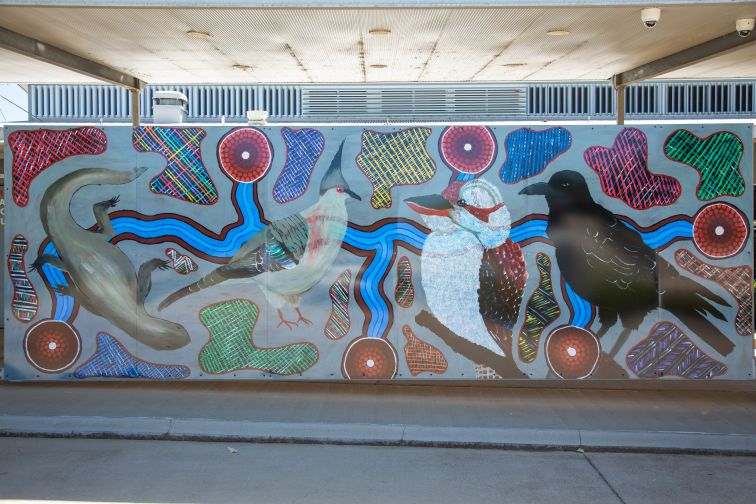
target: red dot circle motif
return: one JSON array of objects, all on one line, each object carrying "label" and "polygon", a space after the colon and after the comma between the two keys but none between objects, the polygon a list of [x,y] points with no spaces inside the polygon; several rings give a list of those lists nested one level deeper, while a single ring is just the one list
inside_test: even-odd
[{"label": "red dot circle motif", "polygon": [[390,379],[394,377],[398,369],[398,360],[396,352],[389,342],[384,339],[361,337],[350,343],[344,354],[342,362],[342,372],[347,379]]},{"label": "red dot circle motif", "polygon": [[271,166],[273,155],[273,149],[270,142],[263,132],[253,128],[240,128],[231,131],[222,138],[218,145],[218,158],[221,169],[233,180],[246,183],[257,181],[265,175]]},{"label": "red dot circle motif", "polygon": [[460,172],[470,174],[478,174],[488,169],[494,162],[496,155],[496,142],[493,132],[486,126],[450,126],[444,130],[439,141],[439,147],[442,159],[448,166]]},{"label": "red dot circle motif", "polygon": [[31,327],[27,332],[24,338],[24,350],[27,360],[36,368],[45,373],[59,373],[71,367],[78,359],[81,353],[81,338],[74,328],[65,322],[54,320],[43,320]]},{"label": "red dot circle motif", "polygon": [[748,237],[748,223],[744,215],[735,207],[727,203],[719,202],[708,205],[699,210],[694,220],[693,229],[694,244],[706,257],[718,259],[730,257],[741,251],[745,245]]},{"label": "red dot circle motif", "polygon": [[566,326],[557,329],[550,333],[545,344],[545,354],[549,368],[561,378],[566,379],[580,379],[591,375],[597,367],[601,351],[598,339],[588,330],[574,326]]}]

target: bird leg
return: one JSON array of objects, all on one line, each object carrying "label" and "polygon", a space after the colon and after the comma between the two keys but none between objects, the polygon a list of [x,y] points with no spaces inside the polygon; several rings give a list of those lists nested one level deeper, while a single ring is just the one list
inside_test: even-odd
[{"label": "bird leg", "polygon": [[297,307],[296,310],[298,317],[297,323],[302,322],[306,325],[312,325],[312,322],[308,319],[303,316],[301,312],[299,307]]},{"label": "bird leg", "polygon": [[[282,310],[279,308],[277,311],[280,321],[277,327],[280,327],[281,325],[285,325],[291,330],[298,325],[297,322],[288,320],[285,319]],[[301,318],[301,313],[300,316]]]},{"label": "bird leg", "polygon": [[616,358],[616,356],[630,336],[631,328],[623,328],[622,332],[621,332],[616,341],[609,354],[612,358]]}]

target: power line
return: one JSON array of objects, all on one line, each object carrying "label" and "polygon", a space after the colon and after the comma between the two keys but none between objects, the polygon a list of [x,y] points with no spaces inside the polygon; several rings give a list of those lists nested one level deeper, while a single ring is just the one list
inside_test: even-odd
[{"label": "power line", "polygon": [[6,97],[2,95],[0,95],[0,99],[1,98],[11,104],[18,108],[24,112],[29,116],[39,121],[43,121],[40,118],[30,113],[30,112],[14,102],[10,100]]}]

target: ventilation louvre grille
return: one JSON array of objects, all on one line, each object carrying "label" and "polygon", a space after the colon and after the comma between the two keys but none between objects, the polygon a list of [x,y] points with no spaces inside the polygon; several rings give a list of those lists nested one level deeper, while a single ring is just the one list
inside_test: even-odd
[{"label": "ventilation louvre grille", "polygon": [[[564,83],[436,84],[346,85],[150,85],[141,94],[142,117],[149,122],[152,116],[151,105],[153,93],[160,90],[177,90],[189,98],[189,121],[214,122],[224,117],[230,121],[245,121],[247,110],[267,110],[270,122],[300,121],[367,122],[413,121],[490,121],[536,119],[609,119],[615,116],[616,99],[614,90],[607,82],[570,82]],[[733,81],[649,81],[628,87],[625,91],[626,117],[638,119],[756,118],[756,80],[737,80]],[[30,85],[29,90],[30,120],[75,122],[80,121],[128,121],[131,109],[131,95],[124,89],[106,85]]]}]

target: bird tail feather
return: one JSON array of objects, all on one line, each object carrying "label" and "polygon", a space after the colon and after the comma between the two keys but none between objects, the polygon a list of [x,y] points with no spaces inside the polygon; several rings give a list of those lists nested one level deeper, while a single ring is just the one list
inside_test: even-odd
[{"label": "bird tail feather", "polygon": [[733,342],[713,324],[709,319],[713,317],[719,320],[725,320],[724,314],[709,301],[713,301],[722,306],[730,307],[731,305],[722,298],[704,286],[686,277],[680,276],[672,281],[661,297],[661,306],[670,311],[709,345],[719,353],[726,356],[732,352],[734,348]]},{"label": "bird tail feather", "polygon": [[191,294],[218,284],[226,280],[224,276],[216,270],[197,281],[174,292],[165,298],[158,306],[158,311],[160,311],[181,299]]}]

